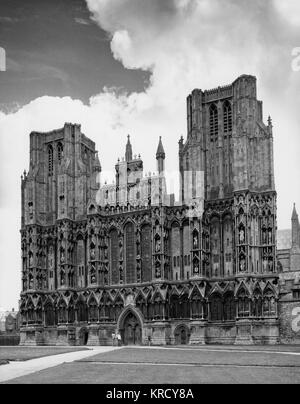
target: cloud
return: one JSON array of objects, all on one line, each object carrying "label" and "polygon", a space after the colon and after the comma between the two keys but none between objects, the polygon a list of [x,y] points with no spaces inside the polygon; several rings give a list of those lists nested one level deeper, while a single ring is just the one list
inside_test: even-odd
[{"label": "cloud", "polygon": [[300,2],[297,0],[274,0],[274,4],[278,11],[287,21],[296,26],[300,26]]},{"label": "cloud", "polygon": [[20,21],[20,19],[18,18],[14,18],[6,16],[0,16],[0,23],[15,23]]},{"label": "cloud", "polygon": [[[178,140],[181,134],[186,135],[186,95],[196,87],[205,89],[231,83],[238,75],[245,73],[257,75],[259,96],[264,102],[265,111],[273,116],[275,140],[275,163],[277,180],[279,227],[289,227],[292,202],[297,201],[300,208],[299,179],[300,173],[298,161],[300,150],[299,136],[300,120],[298,112],[300,104],[299,85],[300,75],[291,70],[291,48],[297,45],[298,36],[297,27],[292,19],[292,4],[284,13],[278,1],[268,0],[163,0],[86,0],[93,20],[109,34],[111,50],[115,58],[127,69],[141,69],[151,72],[150,82],[144,92],[128,94],[116,89],[96,89],[88,105],[70,98],[41,97],[13,113],[0,113],[0,218],[1,222],[0,239],[0,257],[4,270],[0,270],[0,304],[4,305],[16,298],[19,288],[19,278],[20,176],[24,168],[28,168],[29,133],[33,130],[46,131],[61,127],[67,122],[81,123],[83,132],[96,141],[102,165],[105,172],[112,170],[117,158],[124,154],[127,133],[131,133],[134,153],[141,153],[146,171],[155,170],[155,153],[159,136],[162,136],[166,155],[166,169],[172,172],[178,169]],[[112,173],[103,173],[103,180],[112,178]],[[9,293],[5,290],[8,283],[13,285]]]},{"label": "cloud", "polygon": [[91,22],[89,20],[81,18],[75,17],[74,19],[76,23],[83,25],[91,25]]}]

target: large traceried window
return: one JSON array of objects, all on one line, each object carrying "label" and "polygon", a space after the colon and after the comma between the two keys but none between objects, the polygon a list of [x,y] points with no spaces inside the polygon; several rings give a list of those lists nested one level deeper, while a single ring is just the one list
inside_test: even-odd
[{"label": "large traceried window", "polygon": [[53,166],[54,162],[53,157],[53,149],[52,145],[49,145],[48,150],[48,172],[49,176],[52,176],[53,174]]},{"label": "large traceried window", "polygon": [[228,136],[226,135],[232,132],[232,109],[231,105],[229,101],[225,101],[224,105],[223,106],[224,132],[225,138]]},{"label": "large traceried window", "polygon": [[128,223],[125,228],[125,232],[126,252],[126,282],[127,284],[131,284],[136,282],[136,244],[135,246],[136,241],[134,225],[132,223]]},{"label": "large traceried window", "polygon": [[110,254],[111,274],[111,281],[112,285],[115,285],[119,283],[119,270],[118,266],[119,262],[119,245],[117,229],[116,231],[115,229],[110,232]]},{"label": "large traceried window", "polygon": [[222,321],[223,319],[223,304],[221,296],[219,294],[215,293],[215,294],[211,296],[210,301],[210,317],[211,321]]},{"label": "large traceried window", "polygon": [[211,142],[217,142],[218,138],[218,110],[215,104],[212,104],[209,110],[210,128],[210,138]]},{"label": "large traceried window", "polygon": [[151,234],[151,227],[150,225],[146,225],[142,227],[141,236],[141,255],[142,277],[142,282],[147,282],[151,281],[152,275],[151,271],[152,269],[151,260],[152,262],[152,255]]},{"label": "large traceried window", "polygon": [[63,146],[61,142],[59,142],[57,146],[58,160],[59,164],[61,163],[63,156]]}]

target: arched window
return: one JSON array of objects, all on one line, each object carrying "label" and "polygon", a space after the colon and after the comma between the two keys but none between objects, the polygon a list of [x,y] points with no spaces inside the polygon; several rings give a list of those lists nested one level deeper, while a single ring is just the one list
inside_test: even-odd
[{"label": "arched window", "polygon": [[119,265],[119,245],[118,234],[116,230],[115,229],[110,232],[110,254],[111,274],[111,282],[114,286],[115,285],[119,283],[119,269],[118,271]]},{"label": "arched window", "polygon": [[223,106],[224,127],[224,131],[225,137],[226,138],[228,133],[232,132],[232,109],[231,105],[229,101],[225,101],[224,105]]},{"label": "arched window", "polygon": [[203,311],[202,300],[199,294],[194,294],[191,299],[191,315],[193,319],[199,318],[203,318]]},{"label": "arched window", "polygon": [[261,317],[262,315],[262,295],[261,291],[258,288],[254,290],[253,296],[253,300],[252,313],[254,317]]},{"label": "arched window", "polygon": [[219,294],[215,294],[211,296],[210,301],[210,317],[211,321],[222,321],[223,319],[223,304],[221,296]]},{"label": "arched window", "polygon": [[27,322],[30,326],[30,324],[34,324],[36,320],[35,317],[35,312],[34,307],[32,301],[27,307]]},{"label": "arched window", "polygon": [[151,271],[152,269],[152,263],[151,265],[152,257],[151,232],[151,227],[150,225],[146,225],[142,227],[141,236],[141,255],[142,277],[142,282],[147,282],[151,281],[152,275]]},{"label": "arched window", "polygon": [[80,301],[77,305],[78,314],[76,315],[78,316],[77,319],[79,322],[87,322],[88,320],[88,312],[86,304],[84,302]]},{"label": "arched window", "polygon": [[187,294],[184,294],[184,295],[180,297],[180,314],[180,318],[186,318],[184,319],[190,318],[190,302],[189,302]]},{"label": "arched window", "polygon": [[48,303],[45,308],[45,326],[54,326],[55,324],[55,311],[53,305],[50,303]]},{"label": "arched window", "polygon": [[276,300],[271,290],[267,290],[264,294],[263,301],[263,316],[266,317],[275,317],[276,315]]},{"label": "arched window", "polygon": [[63,156],[63,147],[62,143],[59,142],[57,146],[58,160],[59,164],[61,163]]},{"label": "arched window", "polygon": [[180,307],[179,300],[178,296],[174,295],[172,295],[170,299],[170,317],[173,318],[180,318]]},{"label": "arched window", "polygon": [[92,299],[89,304],[89,322],[97,322],[98,320],[98,312],[97,301],[96,303],[95,299]]},{"label": "arched window", "polygon": [[126,282],[127,284],[131,284],[136,282],[136,248],[135,241],[136,243],[135,236],[134,226],[132,223],[128,223],[125,228],[125,232],[126,252]]},{"label": "arched window", "polygon": [[48,150],[48,172],[49,176],[52,176],[53,174],[53,149],[52,145],[49,145]]},{"label": "arched window", "polygon": [[250,300],[248,296],[244,290],[243,290],[239,293],[238,298],[238,317],[243,318],[249,317],[250,315]]},{"label": "arched window", "polygon": [[209,111],[210,127],[210,138],[211,142],[216,142],[218,139],[218,110],[215,104],[212,104]]},{"label": "arched window", "polygon": [[145,319],[147,319],[148,318],[147,307],[146,301],[144,299],[141,295],[139,295],[136,301],[136,306],[142,313]]},{"label": "arched window", "polygon": [[61,301],[61,302],[58,307],[58,323],[67,323],[67,310],[65,302]]},{"label": "arched window", "polygon": [[234,320],[236,316],[235,302],[234,297],[232,293],[227,293],[224,299],[224,320],[227,321]]}]

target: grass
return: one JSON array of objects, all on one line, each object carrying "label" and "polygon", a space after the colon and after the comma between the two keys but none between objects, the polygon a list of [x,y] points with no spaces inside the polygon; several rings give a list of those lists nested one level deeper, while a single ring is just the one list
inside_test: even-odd
[{"label": "grass", "polygon": [[[66,363],[6,382],[6,384],[57,384],[61,383],[74,384],[186,384],[217,383],[230,384],[235,383],[258,384],[300,384],[300,355],[278,354],[274,352],[267,353],[268,347],[260,352],[255,352],[257,347],[247,348],[245,353],[243,347],[220,347],[214,352],[215,347],[209,346],[203,348],[176,349],[162,348],[156,349],[127,347],[120,350],[99,354],[71,363]],[[290,352],[297,352],[294,346],[285,349]],[[226,349],[231,348],[231,352],[222,352],[222,348]],[[280,346],[276,351],[283,351]]]},{"label": "grass", "polygon": [[25,361],[29,360],[53,355],[61,354],[71,352],[86,350],[88,348],[76,348],[70,347],[72,348],[60,347],[25,347],[15,346],[13,347],[0,347],[0,364],[4,364],[3,361],[7,363],[7,361]]}]

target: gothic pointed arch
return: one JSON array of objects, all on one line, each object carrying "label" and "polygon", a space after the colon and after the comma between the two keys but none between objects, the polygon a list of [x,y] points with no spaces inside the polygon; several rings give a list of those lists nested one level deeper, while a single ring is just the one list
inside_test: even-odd
[{"label": "gothic pointed arch", "polygon": [[126,283],[131,284],[135,283],[137,278],[136,273],[136,235],[134,222],[131,220],[127,220],[124,226],[125,248],[125,263]]},{"label": "gothic pointed arch", "polygon": [[223,300],[220,291],[215,290],[214,292],[210,294],[209,298],[210,316],[210,320],[213,321],[222,321],[223,319]]},{"label": "gothic pointed arch", "polygon": [[209,123],[210,141],[213,142],[217,142],[218,138],[218,109],[216,105],[217,104],[211,104],[210,108],[209,109]]},{"label": "gothic pointed arch", "polygon": [[250,294],[249,290],[243,282],[239,287],[236,294],[237,299],[238,311],[238,317],[241,318],[245,318],[249,317],[251,313],[251,309]]}]

